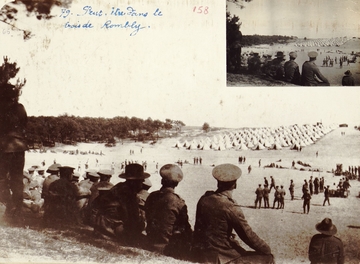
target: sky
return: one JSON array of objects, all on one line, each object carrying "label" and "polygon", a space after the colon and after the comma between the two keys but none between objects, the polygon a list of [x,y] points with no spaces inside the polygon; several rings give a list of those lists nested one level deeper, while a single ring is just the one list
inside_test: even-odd
[{"label": "sky", "polygon": [[[360,126],[360,105],[357,101],[360,96],[359,89],[330,87],[325,89],[278,87],[226,87],[225,28],[225,15],[226,5],[217,0],[208,1],[198,10],[200,1],[189,1],[173,2],[161,0],[154,1],[138,0],[132,2],[131,7],[136,10],[136,14],[149,12],[148,17],[134,16],[110,16],[112,8],[118,8],[122,11],[129,7],[128,1],[109,1],[102,6],[97,0],[89,0],[86,5],[91,6],[93,14],[85,14],[84,5],[74,1],[66,18],[60,9],[53,9],[54,18],[48,21],[39,21],[20,12],[20,18],[16,25],[20,28],[30,29],[34,35],[30,40],[23,41],[21,32],[11,30],[7,25],[0,23],[0,58],[8,55],[11,61],[16,61],[21,69],[17,77],[27,78],[20,101],[25,107],[29,116],[56,116],[66,113],[70,115],[111,118],[117,116],[159,119],[164,122],[166,118],[183,121],[188,126],[201,126],[205,121],[212,127],[274,127],[282,125],[325,123],[347,123]],[[73,25],[93,24],[93,28],[65,28],[66,23]],[[120,26],[107,29],[101,28],[109,21]],[[158,7],[162,13],[161,17],[152,15]],[[142,28],[137,32],[137,24]],[[261,0],[254,0],[249,5]]]},{"label": "sky", "polygon": [[244,7],[242,10],[236,5],[229,3],[227,7],[231,14],[239,16],[242,23],[241,30],[244,35],[251,35],[255,34],[264,35],[279,35],[296,36],[300,38],[322,38],[341,37],[345,36],[352,37],[360,37],[360,6],[358,0],[254,0],[248,3],[244,2]]}]

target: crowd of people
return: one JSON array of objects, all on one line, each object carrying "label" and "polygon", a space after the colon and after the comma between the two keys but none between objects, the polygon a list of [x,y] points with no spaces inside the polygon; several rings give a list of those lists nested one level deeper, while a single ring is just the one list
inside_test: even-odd
[{"label": "crowd of people", "polygon": [[[250,263],[274,263],[274,257],[267,243],[251,230],[240,207],[232,198],[232,194],[242,173],[238,166],[230,164],[223,164],[215,166],[212,171],[212,175],[217,181],[217,191],[206,191],[197,203],[195,229],[190,226],[186,202],[174,191],[184,176],[180,167],[173,164],[166,164],[159,169],[162,188],[149,193],[152,183],[148,180],[150,176],[141,164],[128,163],[119,177],[126,180],[115,185],[110,182],[114,172],[110,170],[87,170],[83,176],[84,180],[78,181],[81,176],[73,167],[51,164],[46,171],[49,175],[45,176],[44,168],[33,166],[23,173],[23,209],[33,213],[43,212],[43,226],[64,228],[70,225],[86,225],[93,228],[94,237],[114,240],[125,246],[137,247],[179,259],[204,263],[223,263],[240,261],[256,261]],[[265,208],[270,208],[269,195],[274,187],[273,209],[284,209],[286,192],[283,185],[276,185],[274,176],[270,176],[270,183],[264,176],[264,189],[260,183],[256,191],[255,208],[260,208],[263,199]],[[309,213],[311,195],[324,192],[326,202],[330,204],[329,185],[324,188],[324,178],[311,177],[308,182],[305,178],[302,193],[304,213]],[[319,250],[317,256],[314,252],[317,246],[309,246],[309,258],[327,258],[326,254]],[[245,250],[233,237],[233,230],[252,250]],[[347,188],[348,179],[340,179],[338,188]],[[289,188],[291,200],[294,200],[294,184],[292,179]],[[340,251],[332,259],[343,258]],[[7,218],[14,222],[14,217],[7,214]],[[21,219],[21,215],[17,214],[15,220]]]},{"label": "crowd of people", "polygon": [[[316,177],[310,176],[310,180],[304,179],[304,183],[302,186],[302,194],[301,198],[303,201],[303,213],[309,213],[310,209],[310,202],[312,195],[316,195],[320,193],[324,193],[325,198],[323,202],[323,206],[325,206],[326,202],[330,205],[330,196],[346,197],[346,193],[351,186],[349,180],[349,178],[345,177],[340,178],[338,185],[331,189],[330,190],[330,185],[325,186],[325,182],[324,177]],[[275,209],[275,204],[277,209],[284,209],[285,205],[285,198],[286,192],[282,183],[280,186],[275,184],[275,180],[273,176],[270,176],[270,186],[268,179],[264,176],[264,187],[262,187],[262,184],[258,184],[258,186],[255,191],[256,196],[254,209],[261,208],[262,201],[263,199],[264,204],[263,208],[270,208],[269,201],[269,195],[271,192],[272,188],[274,188],[274,196],[273,205],[272,209]],[[295,185],[291,178],[288,190],[290,191],[291,200],[294,200],[295,194],[294,195]]]},{"label": "crowd of people", "polygon": [[[82,181],[79,171],[70,166],[63,166],[55,162],[46,169],[47,175],[44,168],[35,166],[24,172],[26,144],[25,135],[27,116],[24,106],[17,101],[21,91],[14,86],[4,82],[0,79],[0,201],[6,208],[2,219],[12,224],[23,224],[25,213],[43,213],[41,221],[47,227],[65,228],[76,225],[86,225],[92,228],[94,236],[115,240],[125,246],[138,247],[176,258],[205,263],[274,263],[274,257],[268,244],[255,233],[248,223],[239,204],[232,197],[233,192],[237,187],[237,181],[243,173],[238,166],[231,164],[221,164],[213,167],[212,175],[217,180],[217,189],[213,191],[206,191],[197,202],[195,228],[190,226],[186,202],[174,191],[184,176],[180,167],[173,164],[166,164],[159,169],[162,187],[158,190],[148,193],[152,183],[148,180],[150,175],[141,164],[128,162],[118,176],[124,180],[114,185],[111,181],[114,170],[87,170]],[[334,236],[336,229],[330,219],[326,218],[315,227],[321,234],[321,239],[312,238],[308,258],[321,262],[336,259],[343,264],[342,242]],[[236,238],[234,233],[253,250],[245,250]],[[274,181],[269,189],[276,188]],[[335,247],[340,250],[329,252]],[[328,247],[323,250],[324,242]],[[280,207],[284,207],[280,200]]]},{"label": "crowd of people", "polygon": [[[273,79],[288,82],[296,85],[309,86],[330,86],[328,79],[321,73],[315,62],[318,56],[318,52],[312,51],[308,53],[309,60],[303,63],[301,74],[300,72],[300,68],[296,61],[297,56],[297,52],[294,51],[289,53],[289,59],[287,62],[285,53],[280,51],[276,53],[274,60],[271,55],[264,54],[261,58],[258,52],[251,52],[242,56],[242,64],[247,66],[248,72],[252,74],[260,75],[264,74],[273,78]],[[332,66],[339,61],[340,67],[341,68],[344,62],[350,63],[350,60],[345,56],[335,57],[335,59],[326,56],[323,61],[323,66]],[[342,81],[342,86],[355,86],[355,82],[350,70],[347,70],[344,74]]]}]

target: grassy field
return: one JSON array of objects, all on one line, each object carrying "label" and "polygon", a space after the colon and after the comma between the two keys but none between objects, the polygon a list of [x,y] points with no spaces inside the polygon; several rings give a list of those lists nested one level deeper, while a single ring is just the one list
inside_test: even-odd
[{"label": "grassy field", "polygon": [[[181,138],[170,138],[161,140],[154,145],[128,142],[113,148],[106,148],[100,144],[80,144],[76,146],[57,146],[52,152],[44,153],[26,152],[26,168],[41,163],[44,159],[47,167],[55,160],[63,165],[80,166],[80,172],[84,173],[84,165],[87,160],[91,168],[110,168],[111,163],[115,163],[115,175],[111,178],[114,183],[121,181],[117,176],[120,172],[120,163],[126,159],[139,162],[148,162],[147,170],[151,175],[152,186],[150,192],[160,188],[160,177],[156,172],[156,162],[161,166],[167,163],[173,163],[179,160],[188,161],[183,167],[184,179],[175,190],[186,202],[191,225],[194,226],[197,200],[208,190],[216,190],[216,180],[211,176],[212,166],[224,163],[238,164],[239,156],[246,156],[246,164],[239,164],[243,172],[233,196],[242,207],[245,216],[253,230],[269,244],[276,259],[276,263],[308,263],[307,250],[311,237],[316,234],[315,225],[326,217],[330,217],[338,230],[337,236],[345,243],[345,263],[360,263],[360,200],[358,196],[360,189],[360,181],[352,180],[349,198],[330,198],[331,206],[322,206],[323,194],[312,195],[310,214],[303,214],[301,194],[303,180],[312,177],[324,177],[326,185],[338,184],[340,177],[332,175],[331,170],[336,168],[336,163],[342,163],[345,170],[350,166],[360,165],[360,132],[352,128],[337,128],[312,145],[306,147],[300,152],[285,148],[281,150],[239,151],[234,150],[216,151],[211,150],[207,151],[179,149],[171,147]],[[84,227],[66,230],[44,229],[39,226],[40,219],[32,219],[27,226],[15,227],[0,223],[0,262],[26,262],[47,263],[51,262],[106,263],[183,263],[172,259],[139,249],[123,247],[115,242],[107,241],[93,237],[91,228]],[[285,196],[285,209],[254,209],[255,189],[259,183],[263,184],[263,177],[274,176],[277,184],[283,184],[286,191],[292,178],[295,184],[295,200],[291,201],[289,193]],[[71,148],[97,152],[102,151],[105,155],[74,155],[64,154],[63,151]],[[312,168],[318,168],[321,172],[302,170],[302,165],[296,165],[296,169],[290,169],[292,160],[310,164]],[[264,168],[264,166],[273,162],[289,169]],[[193,158],[202,156],[203,161],[202,165],[193,165]],[[250,174],[246,173],[249,165],[253,168]],[[191,131],[186,131],[188,139],[192,135]],[[270,195],[270,204],[272,205],[273,191]],[[193,135],[199,135],[200,131],[194,131]],[[260,158],[262,166],[257,166]],[[345,136],[341,136],[341,132],[346,132]],[[135,154],[129,155],[131,149]],[[319,156],[314,155],[318,150]]]}]

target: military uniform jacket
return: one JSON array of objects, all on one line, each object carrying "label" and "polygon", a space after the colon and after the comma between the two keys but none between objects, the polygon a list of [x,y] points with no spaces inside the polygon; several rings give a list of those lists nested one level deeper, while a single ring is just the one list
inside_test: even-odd
[{"label": "military uniform jacket", "polygon": [[266,186],[263,190],[263,197],[267,197],[268,198],[269,197],[270,189],[267,187]]},{"label": "military uniform jacket", "polygon": [[300,84],[300,80],[301,78],[298,65],[294,60],[290,60],[286,62],[285,63],[284,67],[285,75],[285,80],[294,84]]},{"label": "military uniform jacket", "polygon": [[302,67],[302,85],[307,86],[317,86],[319,82],[316,80],[315,76],[320,80],[325,83],[329,83],[327,79],[321,74],[318,68],[315,63],[316,62],[305,61]]},{"label": "military uniform jacket", "polygon": [[217,252],[217,258],[222,263],[230,261],[240,257],[245,252],[234,238],[233,229],[242,240],[250,247],[260,254],[271,254],[271,250],[269,246],[253,232],[251,228],[248,224],[240,207],[232,198],[231,191],[225,191],[221,192],[215,191],[207,191],[200,199],[197,205],[195,229],[194,232],[194,247],[199,255],[205,252]]},{"label": "military uniform jacket", "polygon": [[162,187],[160,190],[152,192],[148,197],[145,204],[145,209],[147,224],[147,236],[151,244],[167,244],[172,243],[172,239],[176,236],[181,239],[188,240],[182,243],[191,243],[191,238],[192,232],[188,217],[187,207],[184,200],[174,192],[174,188]]},{"label": "military uniform jacket", "polygon": [[6,107],[3,105],[0,106],[0,153],[22,152],[28,149],[27,144],[25,137],[25,131],[27,124],[28,119],[26,111],[23,105],[18,103],[15,103],[10,106]]},{"label": "military uniform jacket", "polygon": [[322,234],[317,234],[312,237],[309,247],[308,255],[309,253],[309,259],[312,264],[319,263],[331,263],[344,264],[344,255],[343,244],[341,240],[335,236],[331,236]]},{"label": "military uniform jacket", "polygon": [[262,198],[264,194],[264,190],[260,187],[258,187],[255,192],[258,198]]},{"label": "military uniform jacket", "polygon": [[126,243],[136,243],[138,239],[145,227],[145,219],[140,211],[137,193],[132,190],[126,182],[120,182],[113,187],[109,192],[101,196],[99,196],[92,202],[92,209],[97,219],[96,228],[100,230],[110,230],[111,235],[115,235]]}]

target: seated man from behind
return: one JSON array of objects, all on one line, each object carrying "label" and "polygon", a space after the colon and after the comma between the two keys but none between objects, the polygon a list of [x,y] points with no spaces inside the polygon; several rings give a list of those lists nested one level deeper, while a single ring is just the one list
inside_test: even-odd
[{"label": "seated man from behind", "polygon": [[[207,191],[199,200],[197,206],[193,250],[196,257],[196,261],[210,263],[273,263],[274,259],[270,248],[265,241],[264,241],[255,234],[247,222],[243,213],[239,205],[232,198],[233,191],[237,186],[237,180],[241,175],[241,169],[235,165],[229,164],[223,164],[215,167],[212,172],[213,176],[217,181],[217,191]],[[242,248],[232,231],[235,231],[241,240],[255,251],[248,251]]]},{"label": "seated man from behind", "polygon": [[331,263],[344,264],[344,255],[343,242],[338,238],[334,236],[336,234],[337,230],[336,226],[332,224],[332,220],[328,218],[324,218],[320,223],[316,224],[316,230],[322,234],[317,234],[313,236],[310,242],[308,253],[311,264],[322,263]]},{"label": "seated man from behind", "polygon": [[117,184],[104,194],[98,197],[93,201],[91,217],[95,235],[96,234],[108,238],[113,238],[129,246],[138,246],[142,243],[143,237],[142,233],[145,228],[145,219],[139,205],[139,199],[137,195],[143,188],[143,181],[151,175],[144,172],[143,166],[134,163],[126,166],[125,169],[125,173],[119,175],[120,178],[126,179],[126,181]]},{"label": "seated man from behind", "polygon": [[330,86],[330,84],[328,80],[322,75],[319,69],[315,63],[318,53],[314,51],[308,53],[309,59],[309,61],[305,61],[302,66],[302,85],[305,86]]},{"label": "seated man from behind", "polygon": [[183,178],[183,174],[180,168],[176,165],[170,164],[165,164],[160,170],[160,175],[162,178],[162,186],[160,190],[152,192],[147,199],[145,205],[145,210],[147,225],[146,229],[149,246],[149,250],[155,251],[165,255],[180,259],[185,259],[189,256],[192,232],[188,217],[187,208],[184,200],[174,192],[174,189]]},{"label": "seated man from behind", "polygon": [[285,62],[284,68],[285,74],[285,81],[288,82],[298,85],[300,85],[301,81],[301,77],[298,64],[294,61],[297,57],[297,53],[295,52],[290,52],[289,55],[289,61]]},{"label": "seated man from behind", "polygon": [[76,206],[77,187],[71,182],[74,168],[67,166],[59,167],[60,179],[56,180],[49,185],[48,193],[45,198],[46,205],[44,215],[44,221],[46,225],[67,225],[80,224],[80,218],[78,210]]}]

